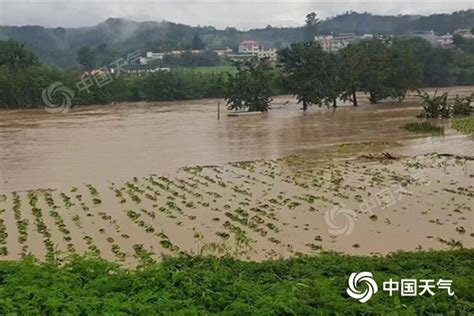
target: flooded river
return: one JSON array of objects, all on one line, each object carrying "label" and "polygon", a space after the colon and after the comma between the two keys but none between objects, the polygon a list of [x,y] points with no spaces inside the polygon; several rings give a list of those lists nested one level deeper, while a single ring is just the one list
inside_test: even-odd
[{"label": "flooded river", "polygon": [[[420,110],[419,102],[412,96],[402,103],[390,102],[371,106],[364,100],[359,107],[343,106],[336,109],[314,108],[304,113],[292,97],[275,97],[272,110],[264,115],[237,117],[227,117],[223,101],[221,119],[217,120],[217,100],[206,100],[165,103],[143,103],[77,108],[66,114],[50,114],[42,110],[0,112],[0,191],[25,190],[39,188],[56,188],[81,183],[92,183],[121,180],[157,173],[168,173],[182,166],[220,164],[227,162],[278,157],[320,148],[325,145],[365,141],[396,141],[413,139],[414,135],[400,128],[405,122],[413,121]],[[431,151],[438,144],[445,146],[447,142],[459,151],[472,151],[473,147],[465,135],[449,134],[445,137],[437,138],[431,142],[416,140],[405,152],[420,150]],[[469,93],[474,91],[474,86],[451,89],[453,93]]]}]

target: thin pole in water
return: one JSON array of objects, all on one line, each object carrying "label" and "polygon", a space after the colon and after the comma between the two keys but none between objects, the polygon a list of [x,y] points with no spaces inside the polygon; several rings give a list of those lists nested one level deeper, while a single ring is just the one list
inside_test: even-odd
[{"label": "thin pole in water", "polygon": [[219,121],[220,119],[220,101],[218,101],[217,108],[217,117]]}]

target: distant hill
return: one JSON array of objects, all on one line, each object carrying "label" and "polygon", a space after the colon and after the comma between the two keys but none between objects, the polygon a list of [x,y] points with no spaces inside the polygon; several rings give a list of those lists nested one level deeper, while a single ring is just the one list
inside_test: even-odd
[{"label": "distant hill", "polygon": [[[269,26],[262,29],[254,29],[247,31],[240,31],[234,28],[219,30],[213,27],[196,27],[164,21],[160,22],[138,22],[122,19],[111,18],[92,27],[70,28],[46,28],[39,26],[0,26],[0,40],[11,38],[24,42],[36,53],[43,62],[64,67],[77,67],[76,52],[81,46],[87,46],[95,49],[99,48],[111,56],[122,56],[128,52],[140,49],[142,51],[178,48],[183,49],[188,48],[195,34],[199,34],[208,47],[221,47],[228,46],[235,49],[240,41],[244,39],[253,39],[268,47],[283,47],[291,43],[304,40],[306,32],[305,27],[281,27],[277,28]],[[322,34],[339,33],[406,34],[414,31],[433,30],[441,35],[462,28],[474,28],[474,9],[449,14],[438,14],[427,16],[410,15],[384,16],[365,13],[350,12],[322,21],[318,32]]]}]

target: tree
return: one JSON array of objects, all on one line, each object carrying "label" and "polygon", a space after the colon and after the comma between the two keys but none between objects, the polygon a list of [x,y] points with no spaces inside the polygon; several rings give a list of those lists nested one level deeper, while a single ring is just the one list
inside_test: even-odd
[{"label": "tree", "polygon": [[474,54],[474,40],[465,38],[458,34],[457,34],[453,36],[453,44],[458,48],[465,52],[469,53]]},{"label": "tree", "polygon": [[191,46],[192,50],[203,50],[205,49],[205,45],[203,41],[201,39],[197,33],[196,33],[192,41],[192,42]]},{"label": "tree", "polygon": [[343,76],[341,72],[341,58],[340,54],[334,54],[330,53],[326,55],[326,71],[327,75],[326,79],[325,88],[326,95],[324,100],[324,104],[327,105],[332,104],[333,108],[337,107],[337,99],[341,96],[343,89]]},{"label": "tree", "polygon": [[445,49],[438,47],[436,47],[431,49],[431,50],[424,65],[424,84],[430,86],[442,86],[451,85],[456,83],[456,79],[453,75],[451,69],[453,64],[455,60],[455,53],[453,50]]},{"label": "tree", "polygon": [[78,63],[82,65],[84,69],[84,70],[88,71],[94,69],[96,65],[96,55],[94,51],[89,48],[90,47],[82,46],[77,52],[77,59]]},{"label": "tree", "polygon": [[25,44],[20,43],[17,41],[10,39],[6,41],[0,41],[0,67],[5,66],[14,69],[20,69],[39,64],[36,56],[32,52],[25,48]]},{"label": "tree", "polygon": [[256,111],[267,112],[270,108],[272,90],[271,88],[273,84],[274,76],[273,70],[267,61],[256,62],[252,61],[247,61],[242,63],[233,63],[237,70],[236,74],[230,74],[226,86],[225,99],[227,105],[230,110],[248,110],[249,112]]},{"label": "tree", "polygon": [[369,100],[371,103],[375,103],[390,96],[391,94],[389,80],[392,69],[390,61],[390,54],[387,43],[383,40],[379,39],[372,39],[374,40],[369,40],[359,43],[361,51],[360,51],[358,63],[360,68],[364,69],[361,79],[361,89],[369,94]]},{"label": "tree", "polygon": [[400,42],[395,42],[389,47],[390,53],[390,67],[391,69],[389,78],[387,83],[391,89],[390,97],[394,98],[403,99],[405,96],[407,91],[417,89],[421,86],[423,78],[423,67],[426,56],[420,56],[416,46],[403,45],[403,40]]},{"label": "tree", "polygon": [[375,103],[388,97],[403,99],[407,91],[417,88],[421,84],[422,76],[422,63],[417,59],[416,52],[401,45],[397,45],[386,39],[373,39],[358,43],[353,60],[350,61],[354,67],[352,67],[353,71],[356,64],[362,71],[355,70],[355,76],[351,79],[352,83],[356,82],[359,90],[363,91],[369,95],[369,102]]},{"label": "tree", "polygon": [[296,43],[285,49],[280,52],[280,58],[283,68],[287,75],[285,81],[288,88],[303,106],[303,110],[307,110],[308,107],[314,104],[319,106],[333,104],[340,92],[340,88],[338,67],[336,57],[330,53],[325,52],[319,44],[315,42],[308,42],[304,43]]},{"label": "tree", "polygon": [[313,41],[316,33],[318,29],[320,22],[315,12],[312,12],[306,15],[305,24],[305,35],[306,41]]},{"label": "tree", "polygon": [[341,99],[352,102],[354,106],[358,106],[358,102],[356,93],[361,89],[362,85],[364,68],[360,66],[361,61],[365,63],[363,52],[360,45],[349,45],[343,49],[340,54],[341,58],[341,91],[342,89]]},{"label": "tree", "polygon": [[415,39],[398,39],[391,41],[383,39],[372,39],[355,44],[349,45],[341,51],[341,62],[342,68],[341,77],[341,83],[343,92],[341,98],[352,101],[354,106],[358,106],[356,91],[363,91],[369,95],[369,102],[375,103],[388,97],[403,99],[407,91],[416,89],[421,85],[423,78],[423,66],[428,57],[431,48],[431,44],[425,40]]}]

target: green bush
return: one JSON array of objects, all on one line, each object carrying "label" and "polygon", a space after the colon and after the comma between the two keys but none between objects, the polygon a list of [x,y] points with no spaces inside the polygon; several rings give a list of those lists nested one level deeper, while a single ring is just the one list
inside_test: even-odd
[{"label": "green bush", "polygon": [[453,105],[452,110],[452,114],[454,117],[463,116],[468,116],[472,113],[474,113],[474,105],[471,105],[472,101],[474,97],[474,93],[470,95],[472,96],[464,97],[459,97],[459,95],[456,95]]},{"label": "green bush", "polygon": [[422,99],[423,110],[420,117],[431,118],[448,118],[454,116],[467,116],[474,112],[474,108],[471,104],[474,97],[474,93],[469,96],[461,97],[458,95],[453,99],[452,104],[448,98],[448,93],[446,92],[441,95],[437,95],[437,91],[436,90],[433,96],[424,91],[418,93],[418,97]]},{"label": "green bush", "polygon": [[440,95],[437,95],[437,89],[432,97],[426,92],[419,92],[418,96],[422,99],[422,103],[423,109],[421,117],[430,118],[440,118],[438,117],[446,118],[450,117],[451,112],[450,111],[450,107],[448,103],[448,93],[444,93]]}]

